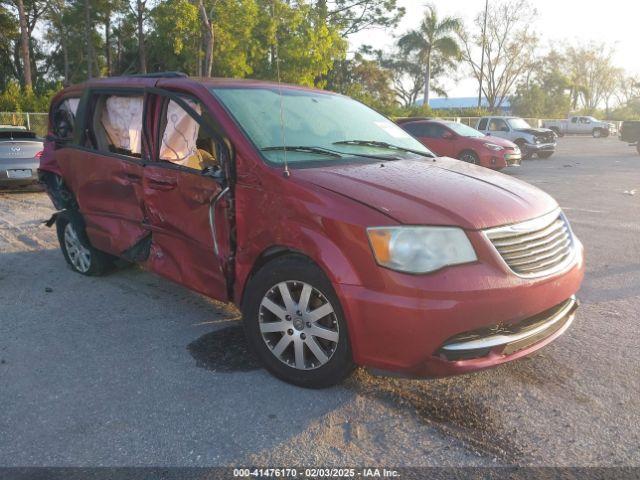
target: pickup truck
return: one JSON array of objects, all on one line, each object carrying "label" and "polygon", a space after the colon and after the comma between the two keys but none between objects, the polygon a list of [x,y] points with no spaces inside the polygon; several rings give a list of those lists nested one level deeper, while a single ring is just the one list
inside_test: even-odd
[{"label": "pickup truck", "polygon": [[549,120],[543,122],[543,126],[554,131],[559,136],[563,136],[566,134],[588,134],[596,138],[608,137],[615,129],[615,125],[607,122],[600,121],[590,116],[570,116],[565,120]]},{"label": "pickup truck", "polygon": [[620,129],[619,136],[619,140],[626,142],[631,146],[635,146],[638,153],[640,154],[640,121],[624,121]]},{"label": "pickup truck", "polygon": [[551,157],[555,151],[557,145],[556,140],[557,135],[551,129],[539,128],[533,128],[523,119],[518,117],[496,116],[486,116],[479,119],[476,125],[476,129],[489,136],[493,136],[506,139],[516,144],[521,150],[523,159],[531,158],[535,154],[538,158],[545,159]]}]

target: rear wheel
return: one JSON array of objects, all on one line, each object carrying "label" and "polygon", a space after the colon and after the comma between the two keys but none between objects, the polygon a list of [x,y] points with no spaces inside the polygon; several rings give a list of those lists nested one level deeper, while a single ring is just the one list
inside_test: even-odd
[{"label": "rear wheel", "polygon": [[89,276],[98,276],[103,274],[113,265],[113,257],[92,247],[86,235],[81,221],[73,216],[59,215],[56,221],[56,227],[58,239],[65,259],[71,268],[78,273]]},{"label": "rear wheel", "polygon": [[458,159],[465,162],[478,165],[479,163],[479,159],[476,153],[472,151],[468,150],[465,150],[467,151],[463,151],[459,156]]},{"label": "rear wheel", "polygon": [[592,134],[594,139],[595,138],[601,138],[603,135],[602,129],[598,128],[594,128]]},{"label": "rear wheel", "polygon": [[292,255],[278,258],[266,264],[249,282],[243,303],[243,320],[248,342],[265,367],[275,376],[289,383],[308,388],[324,388],[341,382],[353,369],[353,365],[346,323],[339,301],[330,282],[317,266],[302,256]]}]

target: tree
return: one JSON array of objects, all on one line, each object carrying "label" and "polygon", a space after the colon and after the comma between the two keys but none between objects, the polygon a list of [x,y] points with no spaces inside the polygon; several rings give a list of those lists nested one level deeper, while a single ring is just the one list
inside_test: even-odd
[{"label": "tree", "polygon": [[389,113],[397,107],[396,95],[392,85],[393,75],[391,71],[383,67],[377,59],[365,59],[365,52],[357,52],[352,59],[347,59],[337,62],[328,77],[326,88],[352,97],[382,112]]},{"label": "tree", "polygon": [[619,79],[622,74],[620,70],[613,65],[613,59],[614,49],[604,44],[591,43],[586,45],[571,46],[566,49],[567,64],[573,88],[572,95],[574,108],[580,106],[588,112],[591,112],[605,103],[608,111],[610,100],[619,84]]},{"label": "tree", "polygon": [[135,18],[137,30],[138,48],[138,71],[143,74],[147,73],[147,60],[145,40],[144,24],[147,18],[148,13],[147,6],[147,0],[135,0],[135,8],[131,7],[131,11]]},{"label": "tree", "polygon": [[460,19],[453,17],[446,17],[440,20],[434,6],[427,5],[424,19],[417,30],[412,30],[403,35],[398,41],[398,46],[401,52],[406,55],[416,54],[416,59],[424,70],[424,104],[428,105],[429,101],[432,75],[432,57],[438,55],[442,60],[460,58],[461,51],[456,38],[453,34],[460,30],[462,24]]},{"label": "tree", "polygon": [[571,88],[571,82],[566,72],[566,57],[561,53],[552,49],[548,54],[537,60],[535,67],[524,78],[517,87],[514,95],[510,98],[513,111],[519,115],[527,117],[552,117],[563,118],[567,116],[571,108],[571,98],[569,93]]},{"label": "tree", "polygon": [[17,8],[20,28],[20,47],[23,72],[24,85],[26,90],[31,90],[33,85],[32,81],[30,51],[30,38],[25,10],[24,0],[15,0],[15,4]]},{"label": "tree", "polygon": [[363,30],[371,28],[394,28],[405,14],[405,8],[397,6],[397,0],[316,0],[316,7],[319,17],[323,21],[332,25],[339,29],[341,35],[345,37]]},{"label": "tree", "polygon": [[500,3],[494,3],[487,12],[487,22],[486,35],[483,36],[484,12],[476,16],[472,33],[460,30],[460,35],[463,45],[463,57],[476,79],[480,82],[481,74],[481,60],[476,54],[482,50],[483,42],[485,49],[485,59],[482,71],[482,91],[488,102],[491,109],[499,108],[512,91],[516,84],[532,71],[536,64],[535,53],[537,45],[537,38],[533,32],[533,22],[537,15],[536,11],[527,0],[512,1],[504,0]]}]

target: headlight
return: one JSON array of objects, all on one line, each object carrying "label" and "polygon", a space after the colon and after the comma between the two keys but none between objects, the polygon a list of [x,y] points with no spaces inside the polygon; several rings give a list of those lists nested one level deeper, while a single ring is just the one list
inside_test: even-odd
[{"label": "headlight", "polygon": [[374,255],[378,264],[393,270],[411,273],[426,273],[434,271],[446,266],[473,262],[477,260],[475,252],[464,231],[458,228],[446,227],[430,227],[409,226],[405,227],[376,227],[368,228],[367,232]]},{"label": "headlight", "polygon": [[484,146],[489,149],[495,151],[501,151],[505,149],[501,146],[491,143],[484,143]]}]

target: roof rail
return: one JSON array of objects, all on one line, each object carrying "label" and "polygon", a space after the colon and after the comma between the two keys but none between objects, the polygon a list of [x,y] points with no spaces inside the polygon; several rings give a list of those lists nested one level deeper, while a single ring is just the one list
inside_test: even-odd
[{"label": "roof rail", "polygon": [[138,74],[124,75],[129,77],[148,78],[184,78],[189,76],[183,72],[175,71],[166,71],[164,72],[140,73]]}]

